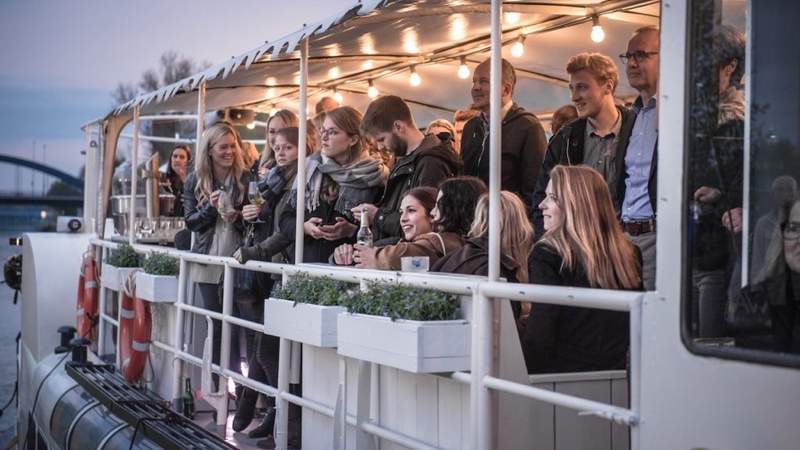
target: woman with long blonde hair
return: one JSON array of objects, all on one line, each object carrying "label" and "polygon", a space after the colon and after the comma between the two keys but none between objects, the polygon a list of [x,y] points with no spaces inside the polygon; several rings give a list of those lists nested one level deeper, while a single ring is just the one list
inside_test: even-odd
[{"label": "woman with long blonde hair", "polygon": [[[598,172],[586,166],[558,166],[552,169],[544,201],[538,206],[543,212],[544,236],[534,247],[530,260],[530,283],[588,288],[642,290],[641,269],[641,256],[635,246],[626,240],[616,216],[607,184]],[[534,304],[523,337],[523,348],[529,373],[605,370],[625,368],[629,333],[627,313],[558,305]]]},{"label": "woman with long blonde hair", "polygon": [[[521,199],[514,193],[507,191],[501,191],[500,198],[501,276],[510,282],[528,282],[527,261],[533,238],[533,229],[525,214],[526,209]],[[488,275],[488,231],[489,199],[487,194],[483,194],[477,201],[473,220],[464,246],[458,251],[443,257],[432,267],[431,271],[472,275]],[[514,314],[518,315],[520,311],[516,310]]]},{"label": "woman with long blonde hair", "polygon": [[[218,256],[231,256],[241,243],[244,228],[241,218],[241,212],[248,184],[251,178],[244,164],[239,134],[233,126],[220,121],[206,129],[200,139],[195,160],[195,170],[187,177],[183,193],[185,223],[187,228],[197,235],[191,252]],[[221,312],[222,304],[219,294],[219,289],[223,268],[215,265],[191,264],[189,274],[190,280],[195,283],[205,308]],[[215,341],[213,358],[215,362],[219,362],[219,340],[221,336],[221,324],[215,320]],[[248,297],[246,289],[236,293],[236,309],[241,310]],[[234,339],[234,347],[231,352],[233,367],[238,367],[238,341]],[[235,288],[249,288],[235,282]]]}]

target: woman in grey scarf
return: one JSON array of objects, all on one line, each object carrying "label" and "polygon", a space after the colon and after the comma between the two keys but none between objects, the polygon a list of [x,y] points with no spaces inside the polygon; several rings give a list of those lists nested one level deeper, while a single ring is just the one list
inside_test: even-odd
[{"label": "woman in grey scarf", "polygon": [[[350,209],[362,203],[375,203],[383,191],[388,174],[388,168],[370,156],[366,139],[360,133],[361,114],[353,108],[345,106],[328,111],[320,134],[322,138],[321,150],[308,159],[306,168],[305,235],[304,262],[327,262],[329,257],[338,245],[354,242],[357,226]],[[292,205],[295,209],[296,196],[292,196]],[[293,191],[297,190],[297,179]]]}]

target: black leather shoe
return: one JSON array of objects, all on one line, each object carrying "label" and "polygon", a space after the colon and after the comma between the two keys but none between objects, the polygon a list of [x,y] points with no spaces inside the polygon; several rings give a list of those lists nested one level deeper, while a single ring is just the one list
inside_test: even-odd
[{"label": "black leather shoe", "polygon": [[258,398],[258,392],[252,390],[248,388],[244,388],[241,396],[238,402],[237,410],[233,420],[232,427],[234,431],[239,432],[247,428],[252,421],[254,417],[256,402]]},{"label": "black leather shoe", "polygon": [[261,423],[258,427],[255,428],[248,433],[248,437],[253,439],[258,438],[264,438],[273,434],[275,419],[276,412],[275,408],[269,408],[266,413]]}]

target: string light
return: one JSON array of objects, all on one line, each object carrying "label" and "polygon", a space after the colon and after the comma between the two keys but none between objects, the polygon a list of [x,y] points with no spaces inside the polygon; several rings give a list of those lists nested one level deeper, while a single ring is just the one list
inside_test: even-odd
[{"label": "string light", "polygon": [[506,23],[511,25],[515,24],[520,21],[521,15],[521,14],[517,12],[509,12],[504,14],[505,21]]},{"label": "string light", "polygon": [[521,57],[524,53],[524,47],[525,35],[520,35],[519,39],[511,46],[511,55],[517,58]]},{"label": "string light", "polygon": [[466,64],[466,59],[463,55],[460,59],[460,65],[457,73],[459,78],[463,79],[467,79],[469,77],[470,73],[469,67]]},{"label": "string light", "polygon": [[605,37],[605,33],[599,21],[599,16],[595,15],[591,17],[593,23],[592,30],[590,36],[591,40],[596,43],[599,43],[603,41]]},{"label": "string light", "polygon": [[379,94],[379,93],[378,89],[374,86],[373,81],[372,79],[368,80],[369,87],[367,93],[368,97],[372,99],[376,98]]},{"label": "string light", "polygon": [[344,100],[343,95],[339,92],[338,92],[336,88],[334,88],[333,93],[333,97],[336,102],[340,105],[342,104]]},{"label": "string light", "polygon": [[411,66],[410,70],[411,72],[409,79],[409,81],[410,85],[416,87],[420,85],[422,81],[420,76],[416,71],[415,66]]},{"label": "string light", "polygon": [[271,105],[271,108],[269,112],[269,116],[274,116],[278,111],[275,105]]},{"label": "string light", "polygon": [[256,124],[255,123],[254,121],[249,123],[246,126],[247,129],[251,130],[255,129]]}]

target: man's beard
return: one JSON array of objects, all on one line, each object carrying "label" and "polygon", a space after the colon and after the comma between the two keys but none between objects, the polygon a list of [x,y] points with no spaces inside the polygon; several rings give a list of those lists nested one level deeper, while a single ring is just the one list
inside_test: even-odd
[{"label": "man's beard", "polygon": [[397,159],[406,155],[408,151],[408,144],[403,140],[393,133],[392,138],[390,145],[391,150],[396,155]]}]

